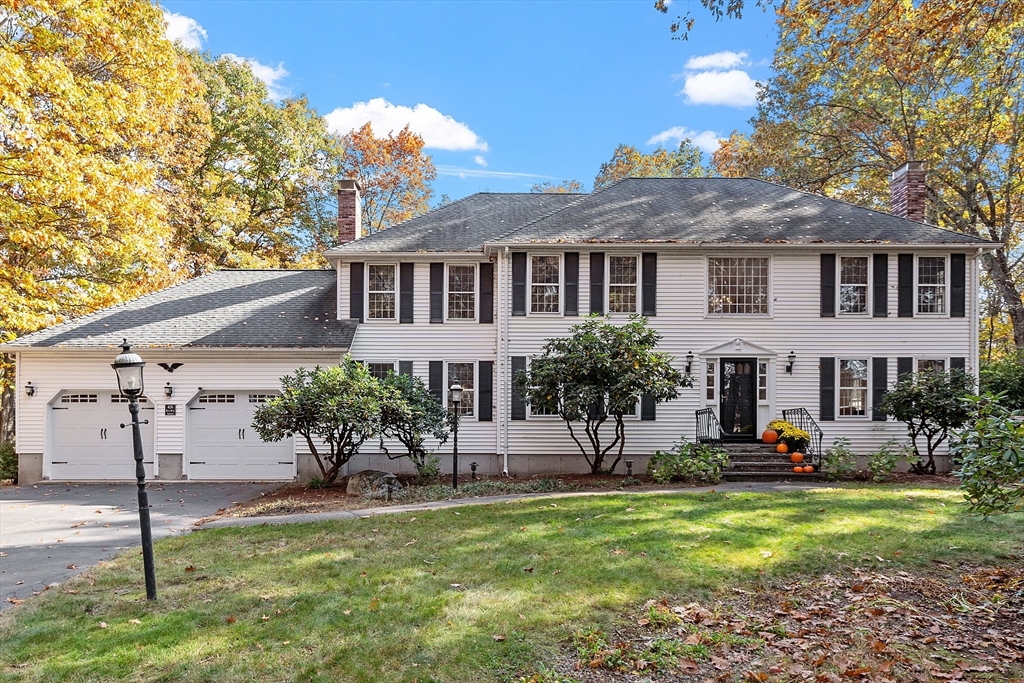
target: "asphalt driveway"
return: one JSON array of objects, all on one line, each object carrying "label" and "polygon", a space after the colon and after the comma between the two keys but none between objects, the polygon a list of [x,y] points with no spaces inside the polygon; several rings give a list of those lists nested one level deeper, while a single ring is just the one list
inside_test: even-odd
[{"label": "asphalt driveway", "polygon": [[[133,484],[47,484],[0,488],[0,611],[13,605],[10,599],[25,599],[127,549],[141,544],[137,500],[137,486]],[[275,488],[273,484],[245,483],[200,484],[183,482],[154,482],[148,488],[154,539],[188,531],[196,520]],[[159,590],[159,564],[157,574]]]}]

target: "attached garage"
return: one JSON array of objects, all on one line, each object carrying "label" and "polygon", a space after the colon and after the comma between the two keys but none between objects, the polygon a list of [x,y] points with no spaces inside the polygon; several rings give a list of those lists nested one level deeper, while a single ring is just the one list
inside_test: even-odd
[{"label": "attached garage", "polygon": [[[98,391],[64,390],[50,405],[51,442],[49,468],[49,479],[61,481],[135,480],[135,467],[132,431],[129,425],[131,418],[126,399],[116,392]],[[152,403],[143,397],[140,402],[139,422],[149,422],[141,426],[144,456],[147,477],[153,476],[153,447],[154,411]]]},{"label": "attached garage", "polygon": [[295,460],[293,439],[289,438],[278,442],[264,442],[252,427],[254,410],[275,394],[263,392],[218,390],[202,392],[189,403],[187,413],[187,472],[189,480],[291,480],[295,475]]}]

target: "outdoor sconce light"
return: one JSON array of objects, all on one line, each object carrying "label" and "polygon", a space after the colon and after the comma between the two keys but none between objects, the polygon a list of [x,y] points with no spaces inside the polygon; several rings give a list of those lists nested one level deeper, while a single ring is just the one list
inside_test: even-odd
[{"label": "outdoor sconce light", "polygon": [[470,463],[471,472],[471,476],[472,480],[476,480],[476,471],[478,467],[478,463],[474,461]]},{"label": "outdoor sconce light", "polygon": [[452,480],[453,490],[457,489],[458,463],[458,428],[460,413],[460,404],[462,399],[463,388],[457,381],[450,386],[450,399],[454,409],[453,422],[453,465]]},{"label": "outdoor sconce light", "polygon": [[174,394],[174,390],[168,381],[164,388],[164,393],[167,398],[171,398]]},{"label": "outdoor sconce light", "polygon": [[694,355],[691,350],[686,356],[686,367],[685,374],[691,374],[691,370],[694,358]]},{"label": "outdoor sconce light", "polygon": [[632,470],[634,462],[632,459],[626,459],[625,462],[627,470],[627,477],[632,477]]},{"label": "outdoor sconce light", "polygon": [[795,364],[796,356],[792,350],[788,356],[788,364],[786,368],[786,373],[792,374],[793,370],[794,362]]},{"label": "outdoor sconce light", "polygon": [[25,388],[26,395],[30,397],[34,396],[36,392],[36,388],[30,380],[26,385]]}]

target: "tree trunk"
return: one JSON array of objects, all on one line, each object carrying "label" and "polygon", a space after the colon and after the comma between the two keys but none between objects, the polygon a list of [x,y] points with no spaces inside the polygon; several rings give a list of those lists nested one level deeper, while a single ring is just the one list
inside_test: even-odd
[{"label": "tree trunk", "polygon": [[0,443],[5,442],[14,443],[16,434],[14,403],[15,399],[15,370],[13,358],[6,354],[0,363],[2,370],[2,376],[0,376]]},{"label": "tree trunk", "polygon": [[985,268],[1002,299],[1012,325],[1015,347],[1019,350],[1024,350],[1024,303],[1017,285],[1013,278],[1004,249],[1000,249],[993,253],[986,253],[983,257],[982,262]]}]

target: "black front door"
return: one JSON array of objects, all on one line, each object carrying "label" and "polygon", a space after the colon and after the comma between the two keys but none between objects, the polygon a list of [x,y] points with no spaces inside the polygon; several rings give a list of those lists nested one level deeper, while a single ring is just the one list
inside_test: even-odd
[{"label": "black front door", "polygon": [[725,438],[754,438],[755,377],[756,359],[722,359],[721,363],[720,420]]}]

